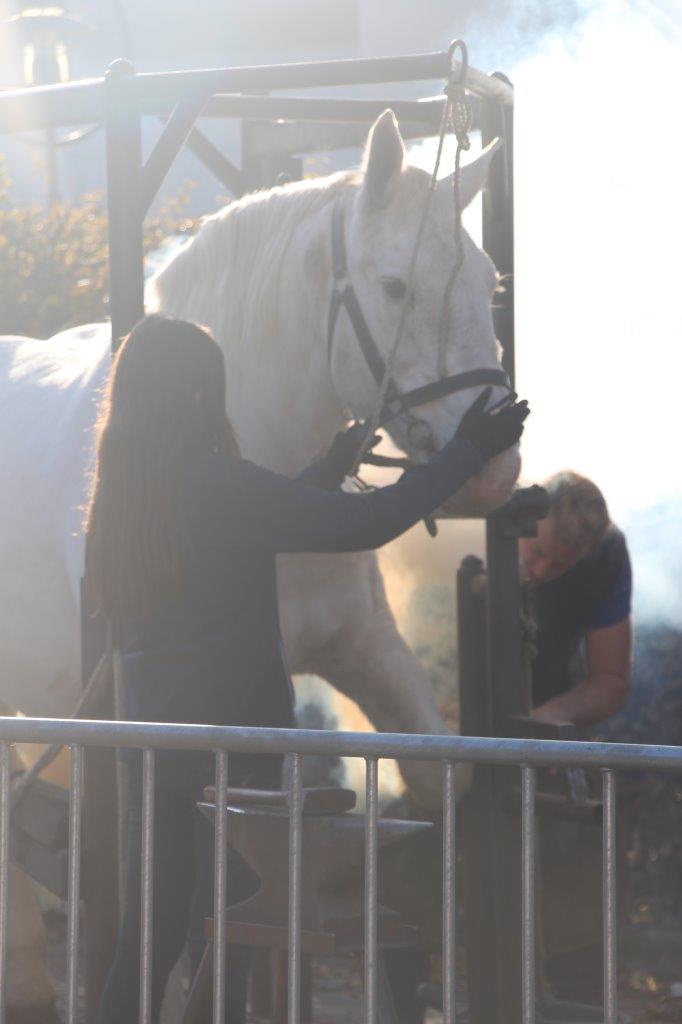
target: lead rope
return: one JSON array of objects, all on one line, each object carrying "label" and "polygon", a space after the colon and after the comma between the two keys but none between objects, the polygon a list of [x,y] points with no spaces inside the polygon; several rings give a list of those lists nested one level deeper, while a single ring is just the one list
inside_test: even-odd
[{"label": "lead rope", "polygon": [[[372,439],[378,428],[399,347],[403,337],[409,307],[413,292],[417,261],[430,209],[436,189],[445,139],[448,129],[452,125],[457,137],[457,144],[454,184],[455,200],[455,231],[458,248],[458,256],[455,268],[448,281],[446,296],[450,293],[464,261],[461,231],[460,160],[461,150],[469,148],[468,130],[469,126],[469,115],[465,92],[465,84],[468,67],[468,53],[466,45],[462,40],[455,40],[447,51],[451,62],[455,52],[459,49],[462,59],[456,78],[452,70],[445,88],[446,101],[441,121],[436,158],[411,255],[405,291],[393,345],[390,350],[375,406],[364,441],[357,454],[349,475],[357,479],[357,474]],[[444,331],[441,331],[440,349]],[[439,353],[439,368],[442,361]]]}]

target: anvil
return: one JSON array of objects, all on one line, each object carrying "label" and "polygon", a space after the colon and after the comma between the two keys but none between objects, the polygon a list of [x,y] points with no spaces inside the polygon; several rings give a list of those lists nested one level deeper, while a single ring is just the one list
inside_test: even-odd
[{"label": "anvil", "polygon": [[[305,932],[333,936],[335,949],[357,949],[362,947],[364,939],[364,872],[365,816],[357,814],[304,814],[302,818],[302,893],[301,926]],[[260,879],[261,887],[255,895],[229,908],[227,922],[286,929],[289,915],[288,894],[288,865],[289,815],[285,809],[228,806],[227,834],[229,843],[243,858]],[[415,945],[415,930],[403,924],[399,914],[378,906],[379,945]],[[378,823],[378,849],[409,841],[411,837],[431,827],[430,823],[380,819]],[[203,803],[199,807],[213,821],[215,813],[215,804]]]}]

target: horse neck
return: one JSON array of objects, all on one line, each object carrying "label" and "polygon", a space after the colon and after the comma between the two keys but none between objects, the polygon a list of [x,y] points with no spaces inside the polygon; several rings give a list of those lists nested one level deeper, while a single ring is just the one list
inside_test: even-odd
[{"label": "horse neck", "polygon": [[[331,208],[329,204],[309,216],[293,234],[271,295],[261,299],[273,303],[267,317],[258,317],[258,329],[253,334],[247,329],[243,330],[240,344],[226,353],[228,365],[228,412],[236,429],[243,455],[262,465],[290,475],[297,474],[327,448],[333,436],[344,424],[343,410],[334,390],[329,371],[326,336],[328,307],[331,289],[331,269],[329,255],[329,227]],[[315,269],[313,279],[306,278],[306,267]],[[311,262],[310,253],[317,254]],[[251,318],[242,318],[248,324]]]}]

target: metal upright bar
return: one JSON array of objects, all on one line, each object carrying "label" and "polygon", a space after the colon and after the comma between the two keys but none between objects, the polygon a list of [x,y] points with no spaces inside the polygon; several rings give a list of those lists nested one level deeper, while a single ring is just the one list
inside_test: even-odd
[{"label": "metal upright bar", "polygon": [[536,986],[536,943],[535,930],[536,912],[535,889],[535,870],[536,848],[535,813],[536,769],[524,765],[521,769],[522,813],[522,966],[522,1024],[535,1024]]},{"label": "metal upright bar", "polygon": [[154,879],[154,778],[155,774],[154,751],[146,748],[143,753],[141,885],[140,980],[139,1019],[141,1024],[152,1024],[152,967],[153,945],[153,901]]},{"label": "metal upright bar", "polygon": [[6,1005],[9,910],[9,852],[10,806],[11,756],[11,745],[4,741],[0,749],[0,1024],[5,1024],[6,1016]]},{"label": "metal upright bar", "polygon": [[301,1000],[301,923],[302,901],[302,815],[303,809],[301,759],[300,754],[292,754],[290,760],[289,807],[289,921],[288,929],[289,941],[288,982],[288,1024],[300,1024]]},{"label": "metal upright bar", "polygon": [[378,1004],[378,940],[377,917],[378,887],[378,762],[376,758],[366,758],[366,821],[365,844],[365,952],[365,1010],[364,1021],[368,1024],[377,1024]]},{"label": "metal upright bar", "polygon": [[115,352],[121,339],[144,314],[144,266],[142,218],[140,214],[140,179],[142,163],[140,117],[137,109],[129,108],[123,100],[135,77],[133,66],[125,61],[116,61],[108,70],[106,80],[106,136],[109,261],[109,293],[112,330],[112,346]]},{"label": "metal upright bar", "polygon": [[228,756],[226,752],[222,751],[216,754],[215,835],[214,892],[213,981],[213,1024],[223,1024],[225,1016],[226,990],[227,870],[227,818]]},{"label": "metal upright bar", "polygon": [[[488,1024],[517,1024],[523,1014],[523,994],[520,982],[521,961],[518,946],[518,925],[522,912],[518,881],[522,869],[520,824],[507,808],[507,792],[516,782],[516,773],[484,770],[480,775],[477,797],[485,805],[487,835],[481,838],[489,848],[489,873],[485,882],[491,907],[485,945],[476,949],[483,962],[469,965],[470,980],[475,979],[477,991],[471,993],[481,1019]],[[492,737],[511,735],[511,716],[528,713],[523,666],[520,621],[520,587],[517,538],[503,518],[492,515],[486,522],[487,602],[487,734]],[[498,136],[504,143],[493,159],[483,197],[483,244],[507,285],[513,283],[513,183],[511,175],[512,121],[506,118],[506,105],[490,94],[481,103],[481,127],[484,146]],[[514,382],[514,316],[513,293],[510,286],[501,296],[494,313],[495,329],[503,348],[503,365]],[[492,79],[511,92],[509,83],[491,75]]]},{"label": "metal upright bar", "polygon": [[618,1024],[617,959],[617,943],[616,920],[617,903],[616,896],[616,783],[614,771],[606,768],[603,772],[603,929],[604,961],[604,1012],[605,1024]]},{"label": "metal upright bar", "polygon": [[67,919],[67,1013],[66,1024],[78,1024],[78,966],[80,903],[80,878],[83,788],[83,749],[79,746],[71,746],[70,751],[70,788],[69,821]]},{"label": "metal upright bar", "polygon": [[[513,387],[515,378],[514,257],[514,177],[513,173],[514,153],[514,115],[513,106],[488,97],[481,102],[482,141],[484,145],[499,137],[504,144],[492,160],[487,186],[483,195],[483,246],[493,260],[502,279],[504,290],[496,298],[493,311],[496,334],[503,348],[503,364],[508,373]],[[505,84],[511,93],[511,85],[506,77],[499,72],[490,78]]]},{"label": "metal upright bar", "polygon": [[456,956],[455,933],[456,913],[455,890],[455,873],[456,869],[455,850],[456,795],[455,790],[455,763],[446,760],[443,766],[443,1024],[455,1024],[456,1014]]}]

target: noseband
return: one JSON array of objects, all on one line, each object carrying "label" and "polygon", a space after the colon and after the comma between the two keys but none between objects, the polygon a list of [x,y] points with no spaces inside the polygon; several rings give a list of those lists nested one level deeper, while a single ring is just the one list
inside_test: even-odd
[{"label": "noseband", "polygon": [[[331,368],[335,327],[342,307],[346,309],[364,358],[377,386],[381,389],[386,370],[385,362],[369,328],[351,281],[346,254],[343,206],[338,202],[334,205],[332,214],[331,245],[333,284],[328,317],[328,359]],[[378,420],[378,426],[383,426],[398,416],[407,413],[414,408],[458,392],[482,385],[497,385],[512,390],[505,370],[481,368],[443,377],[429,384],[403,392],[399,391],[393,379],[389,378],[385,401]],[[416,427],[424,422],[410,416],[410,427]]]}]

